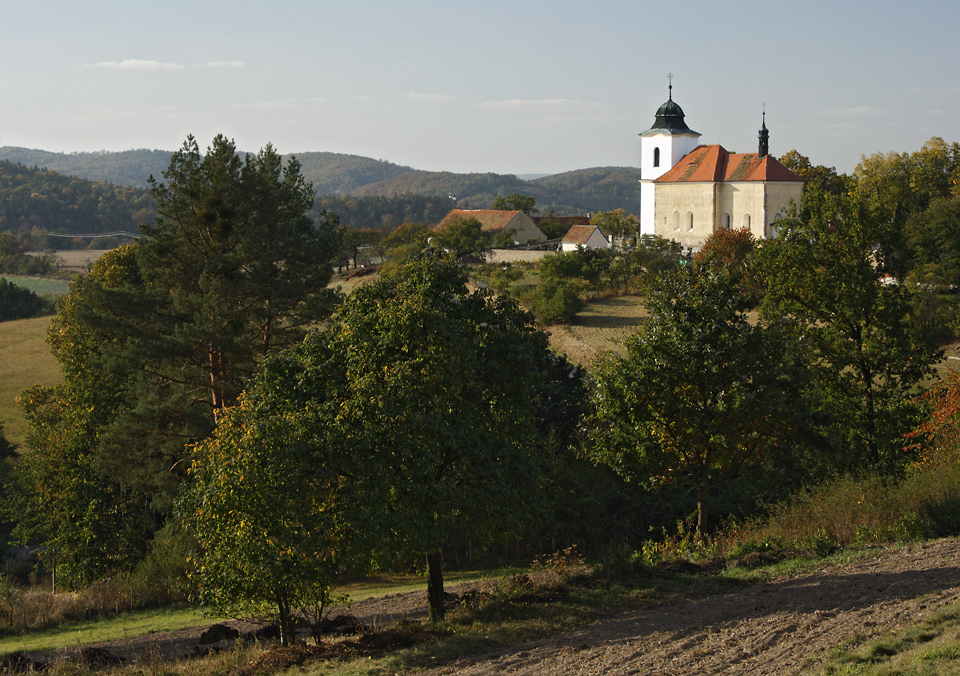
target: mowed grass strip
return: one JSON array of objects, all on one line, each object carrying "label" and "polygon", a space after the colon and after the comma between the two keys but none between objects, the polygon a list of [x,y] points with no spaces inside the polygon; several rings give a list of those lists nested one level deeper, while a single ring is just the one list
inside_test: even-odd
[{"label": "mowed grass strip", "polygon": [[52,317],[0,322],[0,420],[4,425],[4,436],[13,443],[22,444],[26,439],[28,429],[26,421],[15,399],[25,388],[37,385],[51,386],[62,382],[59,366],[46,343],[46,333]]},{"label": "mowed grass strip", "polygon": [[[89,645],[94,643],[117,641],[153,634],[205,626],[228,619],[207,614],[197,607],[185,604],[174,606],[126,612],[87,621],[65,623],[58,627],[21,635],[0,637],[0,656],[18,652],[35,652]],[[335,594],[346,593],[352,601],[426,589],[426,578],[415,575],[387,574],[359,579],[343,584],[334,590]],[[492,575],[496,577],[514,572],[519,569],[501,568],[494,571],[458,571],[446,573],[445,580],[447,589],[461,582],[473,582]]]},{"label": "mowed grass strip", "polygon": [[622,342],[637,331],[638,327],[649,314],[639,296],[617,296],[587,302],[572,324],[568,325],[549,327],[549,333],[552,347],[573,361],[586,366],[599,356],[612,351],[623,355]]},{"label": "mowed grass strip", "polygon": [[[350,601],[358,601],[373,597],[379,597],[422,590],[426,591],[427,581],[424,576],[404,574],[391,574],[390,573],[361,578],[339,584],[333,590],[334,595],[345,594],[349,596]],[[522,568],[498,568],[484,571],[444,571],[444,587],[448,591],[457,584],[475,582],[487,579],[495,579],[521,572]]]},{"label": "mowed grass strip", "polygon": [[194,606],[173,606],[169,607],[127,612],[115,616],[76,623],[65,624],[61,627],[23,635],[7,636],[0,638],[0,656],[18,652],[36,652],[83,646],[99,642],[122,640],[155,633],[185,629],[212,624],[223,619],[206,616]]},{"label": "mowed grass strip", "polygon": [[27,289],[40,296],[49,294],[53,296],[60,296],[66,294],[69,289],[69,282],[64,280],[60,280],[37,277],[29,277],[9,275],[1,276],[9,282],[21,287]]}]

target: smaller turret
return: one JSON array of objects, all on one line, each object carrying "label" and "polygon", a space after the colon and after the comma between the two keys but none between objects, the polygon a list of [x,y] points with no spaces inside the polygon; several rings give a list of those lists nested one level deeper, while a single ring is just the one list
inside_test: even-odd
[{"label": "smaller turret", "polygon": [[763,120],[761,129],[759,131],[759,140],[758,157],[762,158],[767,156],[769,152],[769,133],[765,125],[765,110],[763,113]]}]

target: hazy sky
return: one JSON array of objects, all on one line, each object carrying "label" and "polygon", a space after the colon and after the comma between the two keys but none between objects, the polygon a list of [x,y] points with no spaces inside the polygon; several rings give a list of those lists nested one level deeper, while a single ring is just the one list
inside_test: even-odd
[{"label": "hazy sky", "polygon": [[674,97],[703,143],[719,143],[732,152],[755,151],[764,103],[773,155],[795,148],[815,162],[850,172],[864,153],[918,150],[931,135],[960,141],[960,3],[952,1],[789,2],[597,0],[456,0],[215,2],[168,0],[161,2],[0,0],[0,144],[69,152],[142,148],[177,149],[190,133],[206,146],[217,132],[233,138],[241,148],[254,151],[270,141],[282,153],[329,151],[364,155],[422,169],[463,172],[552,173],[596,166],[638,166],[640,132],[651,126],[657,107],[667,99],[667,73],[674,73]]}]

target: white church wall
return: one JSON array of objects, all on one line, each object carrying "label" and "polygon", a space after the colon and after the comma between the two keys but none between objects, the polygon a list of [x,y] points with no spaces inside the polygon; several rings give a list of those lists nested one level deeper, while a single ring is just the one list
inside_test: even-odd
[{"label": "white church wall", "polygon": [[677,241],[685,247],[698,248],[713,231],[715,223],[714,192],[716,183],[701,183],[658,184],[655,205],[655,234]]}]

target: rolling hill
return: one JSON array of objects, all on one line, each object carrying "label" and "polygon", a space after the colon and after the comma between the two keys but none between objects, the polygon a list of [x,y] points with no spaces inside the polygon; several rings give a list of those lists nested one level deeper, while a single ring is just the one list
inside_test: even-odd
[{"label": "rolling hill", "polygon": [[[434,172],[422,171],[385,161],[353,155],[325,152],[308,152],[296,155],[305,177],[311,182],[319,197],[317,211],[325,208],[340,214],[350,226],[377,228],[401,223],[408,220],[438,221],[453,205],[452,195],[460,208],[486,208],[499,195],[517,193],[535,197],[541,214],[552,210],[558,215],[581,215],[602,210],[625,209],[631,213],[639,213],[638,169],[627,167],[604,167],[585,169],[526,180],[511,174]],[[120,152],[58,153],[2,145],[0,149],[0,160],[46,170],[48,175],[55,173],[97,183],[144,189],[150,174],[160,179],[169,162],[170,151],[140,149]]]}]

